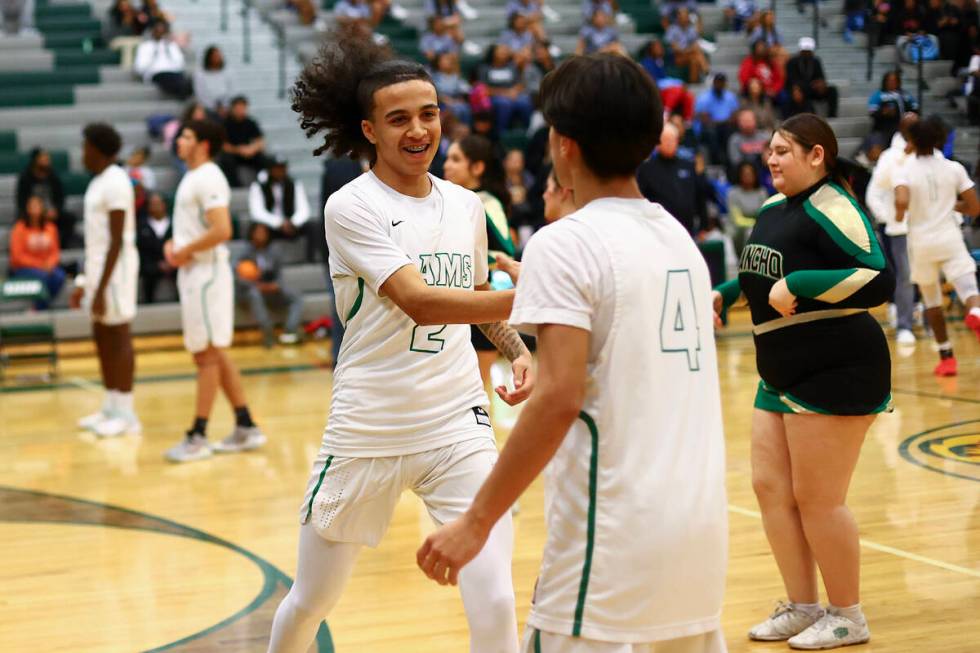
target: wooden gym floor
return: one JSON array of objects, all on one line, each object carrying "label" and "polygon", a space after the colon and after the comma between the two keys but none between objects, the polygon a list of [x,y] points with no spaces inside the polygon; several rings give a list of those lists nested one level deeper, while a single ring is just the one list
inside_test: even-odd
[{"label": "wooden gym floor", "polygon": [[[331,383],[326,343],[314,342],[296,348],[265,351],[241,333],[232,355],[246,373],[245,383],[252,411],[271,439],[263,450],[177,466],[164,462],[162,452],[178,440],[190,423],[194,391],[191,362],[174,337],[140,339],[135,403],[144,426],[143,436],[101,441],[75,429],[75,419],[98,408],[97,367],[87,343],[64,343],[59,381],[52,387],[9,382],[0,394],[0,652],[264,651],[273,612],[295,570],[298,508],[327,415]],[[894,413],[879,417],[866,441],[849,497],[863,534],[863,601],[872,629],[873,641],[852,651],[939,653],[980,652],[980,346],[960,323],[951,325],[961,372],[956,379],[937,380],[930,372],[937,356],[924,338],[913,351],[894,353]],[[319,651],[387,653],[458,653],[467,651],[467,628],[456,590],[433,585],[414,568],[414,551],[431,526],[416,498],[405,494],[386,539],[377,550],[364,550],[346,593],[319,638]],[[750,484],[748,423],[756,382],[754,352],[743,314],[718,339],[726,426],[731,543],[724,623],[730,652],[787,651],[785,644],[749,643],[744,631],[767,614],[783,591],[764,537]],[[514,574],[519,618],[523,627],[543,543],[542,488],[538,481],[521,500],[516,523]],[[232,424],[230,411],[220,398],[208,429],[212,438],[223,437]],[[508,416],[500,409],[497,422],[503,439]]]}]

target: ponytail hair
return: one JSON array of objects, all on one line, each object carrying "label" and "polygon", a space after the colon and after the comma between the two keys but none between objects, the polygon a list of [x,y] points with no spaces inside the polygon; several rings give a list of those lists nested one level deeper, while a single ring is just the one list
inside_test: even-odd
[{"label": "ponytail hair", "polygon": [[317,156],[327,151],[336,157],[367,158],[373,162],[376,154],[374,147],[363,134],[361,121],[371,117],[374,107],[374,94],[381,88],[408,81],[421,80],[434,85],[428,72],[418,63],[397,59],[391,50],[350,30],[335,33],[321,46],[315,58],[301,72],[291,91],[291,109],[300,115],[299,122],[307,137],[311,139],[322,132],[323,143],[312,152]]},{"label": "ponytail hair", "polygon": [[511,210],[511,196],[506,184],[506,178],[501,158],[492,142],[484,136],[472,134],[466,136],[458,141],[458,145],[471,165],[481,161],[484,165],[484,171],[479,180],[479,188],[488,192],[500,202],[504,209],[505,215],[510,216]]},{"label": "ponytail hair", "polygon": [[823,118],[811,113],[802,113],[793,116],[782,122],[776,131],[786,138],[798,144],[807,152],[811,151],[816,145],[820,145],[824,151],[824,160],[826,171],[830,181],[844,188],[846,192],[857,200],[856,196],[848,180],[848,176],[845,167],[838,159],[838,142],[832,128]]}]

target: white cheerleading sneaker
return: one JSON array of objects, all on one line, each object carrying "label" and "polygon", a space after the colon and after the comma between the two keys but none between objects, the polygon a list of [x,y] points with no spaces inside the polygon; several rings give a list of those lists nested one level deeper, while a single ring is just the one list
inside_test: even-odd
[{"label": "white cheerleading sneaker", "polygon": [[92,429],[96,435],[102,438],[109,438],[121,436],[126,434],[139,435],[142,430],[141,424],[137,417],[133,414],[113,414],[97,424]]},{"label": "white cheerleading sneaker", "polygon": [[261,447],[266,443],[267,439],[266,437],[257,426],[247,427],[237,425],[231,434],[219,442],[212,445],[213,451],[220,453],[232,453],[251,450]]},{"label": "white cheerleading sneaker", "polygon": [[824,616],[824,611],[820,609],[813,612],[799,609],[792,604],[780,601],[775,609],[768,619],[750,629],[748,634],[750,639],[761,641],[780,641],[787,640],[809,628]]},{"label": "white cheerleading sneaker", "polygon": [[86,430],[94,430],[99,423],[109,418],[109,416],[105,411],[101,410],[97,412],[86,416],[78,420],[77,424],[78,428]]},{"label": "white cheerleading sneaker", "polygon": [[805,650],[823,650],[864,643],[870,641],[870,633],[867,623],[863,618],[859,623],[834,612],[828,612],[810,627],[788,640],[789,646],[794,649]]}]

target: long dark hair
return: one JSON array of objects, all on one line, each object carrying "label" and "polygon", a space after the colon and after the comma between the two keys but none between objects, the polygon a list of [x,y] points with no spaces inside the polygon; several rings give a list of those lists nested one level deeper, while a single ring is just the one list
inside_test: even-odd
[{"label": "long dark hair", "polygon": [[[210,45],[204,52],[202,63],[202,68],[205,70],[211,70],[210,61],[212,54],[217,51],[217,52],[221,53],[220,48],[216,45]],[[216,69],[220,70],[225,67],[224,57],[222,52],[222,66]]]},{"label": "long dark hair", "polygon": [[374,106],[374,94],[381,88],[408,81],[421,80],[434,85],[428,71],[418,63],[397,59],[389,47],[379,45],[369,38],[364,38],[348,30],[336,33],[323,44],[313,61],[304,68],[291,91],[291,109],[300,115],[300,125],[309,139],[322,133],[323,143],[312,152],[317,156],[326,151],[338,157],[367,158],[374,162],[376,155],[375,149],[362,132],[361,121],[371,117]]},{"label": "long dark hair", "polygon": [[805,151],[809,152],[817,145],[822,146],[827,173],[831,181],[843,187],[850,195],[855,195],[847,179],[845,171],[838,161],[838,142],[832,128],[824,119],[812,113],[800,113],[789,118],[781,123],[776,131],[785,137],[800,145]]},{"label": "long dark hair", "polygon": [[484,170],[479,180],[479,189],[488,192],[500,201],[507,216],[510,217],[511,207],[511,196],[506,184],[506,177],[501,158],[492,142],[484,136],[472,134],[464,137],[457,143],[470,165],[480,162],[484,163]]}]

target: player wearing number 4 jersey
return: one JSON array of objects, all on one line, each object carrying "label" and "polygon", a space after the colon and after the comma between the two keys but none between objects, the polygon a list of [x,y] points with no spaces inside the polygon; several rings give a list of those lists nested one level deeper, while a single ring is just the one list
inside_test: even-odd
[{"label": "player wearing number 4 jersey", "polygon": [[636,185],[635,170],[659,141],[663,112],[655,86],[637,64],[615,55],[594,55],[569,60],[543,80],[541,92],[543,112],[551,127],[550,149],[557,181],[573,190],[577,211],[535,235],[526,248],[510,323],[538,338],[539,382],[491,474],[464,517],[432,534],[417,554],[424,573],[441,583],[454,583],[469,571],[468,562],[482,549],[491,527],[546,465],[547,539],[523,646],[524,653],[714,653],[726,650],[719,622],[726,566],[727,532],[723,436],[715,346],[712,336],[709,274],[699,251],[682,225],[659,205],[646,202]]},{"label": "player wearing number 4 jersey", "polygon": [[[275,615],[269,651],[306,653],[320,622],[337,602],[362,545],[376,546],[385,532],[402,491],[411,490],[419,496],[437,525],[454,520],[467,508],[498,457],[468,324],[476,324],[513,363],[516,391],[497,390],[508,403],[522,401],[531,390],[530,356],[517,333],[502,323],[511,310],[513,291],[473,292],[488,289],[486,216],[477,194],[427,174],[441,137],[437,93],[428,72],[416,63],[396,60],[370,40],[345,37],[327,44],[295,85],[294,104],[310,137],[325,130],[323,150],[372,160],[372,169],[331,195],[324,212],[330,271],[345,332],[335,372],[331,408],[321,450],[315,462],[300,512],[299,559],[295,583]],[[511,575],[512,527],[509,513],[497,521],[488,545],[461,580],[461,592],[470,630],[470,650],[475,653],[516,653],[518,647]]]}]

